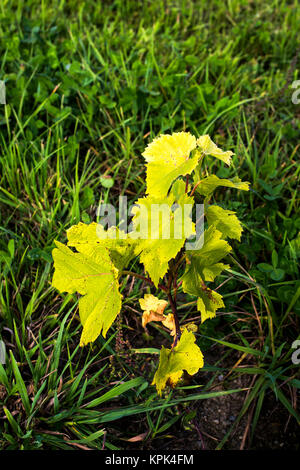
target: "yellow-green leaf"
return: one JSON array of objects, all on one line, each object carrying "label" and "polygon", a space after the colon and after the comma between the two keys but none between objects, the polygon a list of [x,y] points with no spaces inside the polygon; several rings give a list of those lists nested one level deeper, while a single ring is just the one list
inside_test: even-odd
[{"label": "yellow-green leaf", "polygon": [[[183,246],[186,238],[195,233],[195,228],[191,218],[193,199],[187,196],[184,191],[185,185],[184,181],[176,181],[168,197],[164,199],[153,198],[149,196],[139,199],[135,208],[135,214],[133,218],[133,226],[140,238],[138,243],[135,248],[136,255],[140,255],[140,259],[154,284],[158,286],[159,280],[167,273],[169,261],[174,258]],[[177,203],[175,207],[172,204]],[[160,214],[160,207],[162,210]]]},{"label": "yellow-green leaf", "polygon": [[146,294],[145,293],[144,298],[139,299],[139,304],[140,302],[141,309],[147,312],[151,312],[152,311],[161,315],[166,307],[168,303],[166,300],[160,299],[155,296],[151,294]]},{"label": "yellow-green leaf", "polygon": [[[204,232],[204,241],[203,245],[200,249],[192,251],[188,254],[188,258],[183,287],[195,283],[196,276],[200,276],[200,278],[206,281],[214,281],[215,277],[219,275],[221,271],[228,268],[229,266],[219,262],[223,258],[229,253],[232,249],[226,241],[222,239],[222,233],[213,226],[211,226],[206,230]],[[192,293],[189,289],[186,292]],[[199,240],[203,240],[202,236]]]},{"label": "yellow-green leaf", "polygon": [[180,176],[184,176],[191,173],[198,164],[199,154],[190,157],[191,152],[196,148],[196,138],[188,132],[180,132],[169,135],[161,135],[148,145],[142,155],[143,155],[147,162],[146,167],[146,179],[147,187],[146,192],[153,197],[163,198],[166,197],[169,189],[174,180]]},{"label": "yellow-green leaf", "polygon": [[195,183],[198,184],[197,189],[198,193],[204,196],[210,196],[214,191],[217,187],[222,186],[248,191],[250,183],[241,181],[239,177],[235,177],[231,179],[226,179],[218,178],[215,174],[207,177],[200,180],[195,179]]},{"label": "yellow-green leaf", "polygon": [[152,384],[156,386],[158,394],[161,395],[162,391],[166,386],[168,384],[175,387],[182,375],[184,370],[190,375],[194,375],[204,365],[203,356],[199,347],[195,344],[196,339],[192,331],[184,330],[180,339],[176,346],[172,349],[167,349],[162,347],[160,355],[159,367],[155,374]]},{"label": "yellow-green leaf", "polygon": [[231,156],[235,154],[231,151],[223,151],[219,148],[217,146],[211,139],[209,135],[202,135],[204,136],[200,136],[197,140],[197,144],[201,152],[207,155],[210,155],[221,160],[227,164],[228,165],[232,164],[231,163]]},{"label": "yellow-green leaf", "polygon": [[111,227],[106,231],[101,224],[93,222],[94,223],[88,224],[80,223],[71,227],[71,228],[67,230],[68,245],[78,249],[85,246],[99,246],[107,248],[113,263],[120,271],[126,267],[133,258],[135,256],[134,251],[137,241],[130,238],[129,235],[115,227]]},{"label": "yellow-green leaf", "polygon": [[199,296],[197,302],[197,307],[201,314],[201,320],[202,324],[206,319],[214,318],[216,315],[216,309],[224,307],[224,303],[222,299],[222,295],[208,288],[199,291]]},{"label": "yellow-green leaf", "polygon": [[223,238],[231,238],[236,239],[240,241],[241,238],[242,228],[241,224],[234,211],[226,210],[216,205],[210,205],[207,209],[206,214],[207,220],[209,225],[214,225],[221,233],[222,231]]},{"label": "yellow-green leaf", "polygon": [[81,346],[93,341],[102,333],[105,338],[107,331],[120,311],[121,307],[121,294],[119,293],[118,276],[118,271],[114,266],[110,258],[108,250],[104,247],[85,244],[77,247],[79,253],[74,253],[71,249],[58,242],[55,242],[57,247],[53,251],[53,255],[55,271],[53,278],[52,285],[61,292],[67,292],[72,293],[77,292],[82,295],[79,301],[79,309],[80,319],[83,326],[83,330],[80,342]]}]

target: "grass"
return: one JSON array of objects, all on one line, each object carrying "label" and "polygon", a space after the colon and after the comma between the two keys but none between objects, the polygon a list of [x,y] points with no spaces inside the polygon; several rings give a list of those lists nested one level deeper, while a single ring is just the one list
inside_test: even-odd
[{"label": "grass", "polygon": [[[5,81],[7,104],[0,106],[0,334],[8,352],[5,364],[0,366],[0,448],[5,449],[54,449],[89,448],[93,449],[158,448],[164,444],[174,448],[180,443],[179,431],[184,436],[196,436],[207,431],[199,416],[200,399],[210,408],[217,396],[241,396],[240,410],[234,423],[221,437],[205,445],[221,448],[233,446],[231,439],[238,428],[243,432],[242,448],[254,448],[259,445],[256,435],[269,399],[277,410],[286,410],[288,427],[300,421],[297,403],[299,368],[291,362],[292,342],[299,337],[300,289],[298,261],[300,220],[297,187],[299,179],[299,106],[291,102],[291,83],[298,78],[299,60],[298,29],[300,10],[296,1],[253,2],[247,1],[156,1],[68,2],[56,0],[45,2],[15,0],[0,3],[1,64],[0,79]],[[116,202],[120,194],[134,202],[145,190],[142,152],[148,141],[159,133],[183,130],[188,130],[198,135],[208,132],[219,145],[234,150],[233,166],[228,169],[207,158],[205,171],[214,172],[220,177],[240,177],[251,182],[250,194],[220,189],[215,198],[229,209],[236,210],[243,223],[244,232],[241,244],[235,244],[229,271],[218,280],[227,305],[216,319],[201,325],[197,340],[207,359],[204,369],[193,380],[159,399],[151,383],[157,363],[157,355],[133,351],[160,346],[167,333],[151,326],[151,334],[159,337],[146,342],[139,321],[138,299],[145,288],[141,280],[121,286],[127,296],[119,323],[111,328],[108,339],[99,338],[91,348],[78,348],[80,329],[76,298],[69,295],[61,296],[51,288],[54,239],[65,241],[66,229],[76,223],[94,220],[99,202]],[[193,298],[182,300],[179,310],[182,320],[198,317]],[[246,386],[233,388],[233,379],[242,378]],[[218,358],[210,363],[209,357],[215,350]],[[215,390],[220,373],[222,390]]]}]

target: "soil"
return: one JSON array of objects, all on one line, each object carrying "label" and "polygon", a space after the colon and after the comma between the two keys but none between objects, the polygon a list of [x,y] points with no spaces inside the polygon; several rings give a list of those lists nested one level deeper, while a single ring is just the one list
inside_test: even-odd
[{"label": "soil", "polygon": [[[196,411],[195,417],[191,422],[188,429],[183,426],[180,420],[165,433],[158,438],[149,441],[128,443],[122,449],[167,450],[215,450],[226,435],[231,430],[230,436],[222,448],[229,450],[257,450],[261,449],[270,450],[299,450],[299,427],[295,419],[291,417],[281,403],[277,401],[272,391],[266,396],[252,441],[250,439],[252,416],[246,413],[244,417],[235,425],[239,413],[243,406],[247,391],[199,401],[191,404],[190,411]],[[212,387],[214,391],[218,391],[250,387],[252,377],[243,375],[226,382],[226,386],[222,383],[223,377],[217,377],[217,383]],[[132,430],[135,435],[145,432],[148,428],[146,420],[141,417],[125,424],[128,434]]]},{"label": "soil", "polygon": [[[164,433],[151,440],[145,436],[145,440],[125,443],[123,449],[166,450],[211,450],[215,450],[230,430],[229,437],[221,448],[230,450],[281,449],[299,450],[300,437],[299,428],[295,418],[291,416],[281,402],[277,401],[273,391],[269,390],[266,394],[258,421],[252,440],[250,440],[254,409],[250,407],[242,418],[238,421],[237,419],[246,398],[253,384],[253,375],[247,374],[225,376],[228,372],[240,357],[236,350],[219,365],[227,370],[224,376],[220,374],[216,376],[209,389],[211,391],[220,391],[236,389],[247,389],[244,391],[200,401],[188,404],[190,411],[194,411],[195,415],[188,425],[184,425],[180,419]],[[145,416],[140,416],[122,423],[122,427],[133,436],[145,434],[149,428]],[[206,363],[212,365],[216,363],[219,358],[225,356],[226,349],[220,345],[215,345],[213,350],[205,353]],[[192,378],[191,384],[200,383],[204,385],[213,378],[213,373],[202,371]],[[135,325],[135,332],[133,336],[127,333],[128,341],[136,347],[146,347],[142,340],[140,345],[135,344],[141,336],[136,335],[137,325]],[[154,342],[159,343],[157,347],[164,343],[165,338],[157,337]],[[146,360],[143,375],[150,373],[150,363],[148,369]],[[186,413],[186,404],[180,409]],[[157,346],[151,342],[151,347]],[[289,390],[284,390],[287,396]]]}]

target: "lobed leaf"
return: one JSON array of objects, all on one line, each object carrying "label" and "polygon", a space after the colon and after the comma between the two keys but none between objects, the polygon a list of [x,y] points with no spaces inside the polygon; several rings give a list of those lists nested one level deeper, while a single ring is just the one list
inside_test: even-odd
[{"label": "lobed leaf", "polygon": [[145,294],[144,298],[139,299],[140,306],[144,312],[142,318],[142,324],[144,329],[148,323],[154,321],[160,321],[164,326],[170,330],[170,335],[173,336],[176,334],[176,329],[175,322],[173,314],[164,315],[164,310],[169,302],[159,299],[151,294]]},{"label": "lobed leaf", "polygon": [[236,239],[240,241],[241,238],[242,228],[241,224],[234,211],[226,210],[216,205],[209,205],[206,212],[206,217],[209,225],[217,228],[222,234],[223,238],[231,238]]},{"label": "lobed leaf", "polygon": [[194,375],[204,365],[203,356],[199,347],[195,343],[196,339],[192,331],[184,330],[181,337],[177,345],[171,349],[167,349],[162,347],[160,355],[159,366],[155,374],[152,384],[157,386],[156,387],[158,394],[161,395],[162,391],[166,386],[168,384],[175,387],[182,375],[184,370],[190,375]]},{"label": "lobed leaf", "polygon": [[147,187],[146,192],[153,197],[162,198],[166,197],[169,189],[173,182],[180,176],[184,176],[191,173],[197,165],[200,155],[196,153],[194,156],[190,157],[191,152],[196,148],[196,138],[188,132],[180,132],[169,135],[161,135],[148,145],[143,154],[147,162],[146,167],[147,168],[146,179]]},{"label": "lobed leaf", "polygon": [[227,164],[228,165],[232,164],[231,163],[231,156],[235,154],[231,151],[222,151],[211,139],[209,135],[202,135],[204,136],[200,136],[197,140],[197,147],[198,145],[200,151],[206,155],[210,155],[221,160]]},{"label": "lobed leaf", "polygon": [[101,246],[90,245],[84,244],[77,247],[79,253],[74,253],[71,249],[56,241],[56,247],[53,251],[53,255],[55,271],[52,282],[53,287],[57,288],[61,292],[67,292],[72,293],[77,292],[82,295],[79,301],[79,312],[83,330],[81,337],[80,344],[82,346],[95,340],[101,332],[105,338],[107,331],[120,311],[121,307],[121,294],[119,293],[118,276],[118,271],[114,266],[110,258],[108,250]]},{"label": "lobed leaf", "polygon": [[208,229],[204,231],[204,241],[203,245],[200,249],[191,251],[187,255],[187,265],[183,280],[183,285],[192,284],[194,283],[198,276],[205,281],[214,281],[215,277],[219,275],[223,270],[228,268],[229,266],[218,262],[229,253],[232,249],[226,241],[222,239],[222,233],[212,225]]},{"label": "lobed leaf", "polygon": [[112,262],[119,271],[123,270],[135,256],[134,252],[137,241],[121,230],[115,227],[111,227],[107,230],[99,223],[92,222],[94,223],[88,224],[80,223],[71,227],[71,228],[67,230],[68,245],[78,249],[85,246],[98,246],[107,248],[109,252]]},{"label": "lobed leaf", "polygon": [[195,182],[196,184],[199,183],[196,190],[200,195],[207,196],[211,196],[211,195],[217,187],[222,186],[248,191],[250,183],[241,181],[240,178],[236,177],[229,179],[224,179],[220,178],[215,175],[212,175]]},{"label": "lobed leaf", "polygon": [[217,309],[224,306],[222,296],[216,292],[206,287],[204,281],[213,281],[224,269],[228,269],[229,265],[218,262],[231,251],[231,247],[226,241],[221,239],[221,232],[212,225],[204,233],[204,244],[202,248],[194,251],[189,254],[187,258],[186,270],[182,278],[182,287],[184,292],[198,297],[197,303],[197,307],[201,314],[201,320],[203,323],[206,319],[214,317]]},{"label": "lobed leaf", "polygon": [[144,298],[139,299],[139,302],[142,310],[146,312],[151,312],[151,311],[158,314],[158,315],[162,315],[168,303],[166,300],[163,300],[158,298],[151,294],[146,294],[145,293]]},{"label": "lobed leaf", "polygon": [[225,306],[222,299],[222,295],[208,288],[199,291],[199,296],[197,302],[197,307],[201,314],[201,323],[203,323],[206,319],[210,319],[216,317],[216,310]]},{"label": "lobed leaf", "polygon": [[[134,211],[133,224],[135,230],[140,238],[138,243],[135,248],[135,253],[140,256],[140,259],[154,284],[157,288],[160,279],[165,275],[168,270],[168,264],[171,259],[175,257],[180,250],[184,245],[185,239],[194,234],[195,229],[191,218],[191,214],[193,203],[193,198],[188,197],[185,193],[185,183],[182,181],[177,181],[174,185],[168,197],[164,199],[155,198],[148,196],[137,201],[137,206]],[[153,213],[153,207],[162,208],[163,216],[154,218]]]}]

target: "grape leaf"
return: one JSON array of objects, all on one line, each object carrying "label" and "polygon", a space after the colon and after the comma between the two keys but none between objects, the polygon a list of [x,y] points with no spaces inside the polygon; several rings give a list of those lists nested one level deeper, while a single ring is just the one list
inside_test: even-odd
[{"label": "grape leaf", "polygon": [[201,314],[201,324],[207,319],[214,318],[216,315],[216,310],[225,306],[222,299],[222,295],[208,288],[199,291],[199,296],[197,302],[197,307]]},{"label": "grape leaf", "polygon": [[142,310],[143,310],[150,313],[151,311],[156,313],[160,315],[162,315],[168,303],[166,300],[159,299],[153,295],[151,294],[146,294],[145,293],[144,298],[139,299],[139,302]]},{"label": "grape leaf", "polygon": [[210,155],[221,160],[227,164],[228,165],[232,164],[231,163],[231,156],[235,154],[231,151],[223,151],[219,148],[217,146],[211,139],[209,135],[202,135],[204,136],[200,136],[197,140],[197,144],[201,152],[205,154],[206,155]]},{"label": "grape leaf", "polygon": [[182,278],[182,288],[184,292],[193,295],[198,296],[204,282],[202,278],[198,269],[197,263],[197,259],[193,256],[187,264],[186,267],[185,272]]},{"label": "grape leaf", "polygon": [[170,330],[170,334],[171,336],[175,336],[176,332],[176,328],[174,315],[172,313],[168,313],[170,314],[166,315],[162,322],[163,325]]},{"label": "grape leaf", "polygon": [[53,255],[55,271],[51,285],[61,292],[67,292],[72,293],[77,292],[82,295],[79,301],[79,309],[80,319],[83,326],[83,330],[80,341],[81,346],[93,341],[97,338],[101,332],[105,338],[108,329],[111,325],[120,311],[121,307],[121,294],[119,293],[118,278],[118,271],[114,266],[111,260],[107,249],[100,246],[81,245],[77,247],[79,253],[74,253],[70,248],[56,241],[56,247],[53,251]]},{"label": "grape leaf", "polygon": [[[134,209],[133,226],[140,238],[135,250],[136,255],[140,255],[140,259],[154,284],[157,288],[160,279],[164,276],[168,269],[168,264],[171,259],[174,258],[183,246],[186,238],[195,233],[195,228],[191,218],[191,214],[193,203],[193,198],[188,197],[185,193],[185,183],[182,181],[176,181],[168,197],[162,200],[148,196],[137,201],[137,205]],[[156,207],[157,209],[160,207],[165,210],[162,217],[154,217],[152,210]]]},{"label": "grape leaf", "polygon": [[88,224],[80,223],[71,227],[71,228],[67,230],[68,245],[78,249],[83,246],[101,246],[108,249],[112,261],[116,268],[121,272],[135,256],[134,250],[138,240],[131,239],[129,235],[115,227],[111,227],[106,231],[101,224],[92,222],[94,223]]},{"label": "grape leaf", "polygon": [[241,178],[235,177],[231,179],[225,179],[219,178],[215,175],[211,175],[201,180],[195,178],[195,184],[198,184],[196,191],[201,195],[206,196],[210,196],[214,191],[217,187],[222,186],[248,191],[250,182],[244,182],[239,179]]},{"label": "grape leaf", "polygon": [[[211,226],[206,230],[204,232],[204,242],[201,248],[187,253],[187,265],[183,280],[183,286],[189,289],[187,292],[192,294],[191,289],[195,289],[195,282],[199,276],[202,279],[206,281],[214,281],[215,277],[219,275],[221,271],[228,268],[229,266],[218,262],[223,258],[232,250],[229,244],[221,238],[222,233],[213,226]],[[201,240],[203,236],[199,239]]]},{"label": "grape leaf", "polygon": [[221,233],[222,231],[223,238],[231,238],[236,239],[240,241],[241,238],[242,228],[241,224],[234,211],[226,210],[216,205],[211,205],[207,207],[206,215],[209,226],[214,225]]},{"label": "grape leaf", "polygon": [[180,327],[181,332],[185,331],[183,330],[186,329],[189,331],[192,331],[194,333],[198,331],[198,326],[192,322],[188,323],[185,323],[184,326]]},{"label": "grape leaf", "polygon": [[162,391],[166,386],[168,384],[175,387],[182,375],[184,370],[186,370],[188,374],[193,375],[204,365],[203,356],[199,347],[195,343],[196,339],[192,331],[184,330],[181,337],[175,348],[167,349],[162,346],[160,355],[159,366],[155,374],[152,385],[156,385],[157,392],[161,396]]},{"label": "grape leaf", "polygon": [[190,158],[190,154],[196,147],[196,138],[187,132],[181,132],[170,135],[161,135],[148,145],[142,155],[143,155],[147,162],[146,167],[146,182],[147,186],[146,193],[153,197],[162,198],[166,197],[169,189],[174,180],[180,176],[184,176],[191,173],[197,166],[200,154],[196,153]]},{"label": "grape leaf", "polygon": [[144,298],[139,299],[140,306],[144,312],[142,318],[142,324],[144,329],[148,323],[152,321],[160,321],[167,328],[171,330],[170,335],[173,336],[176,334],[176,329],[175,322],[173,314],[164,315],[163,313],[168,303],[167,301],[159,299],[151,294],[145,294]]},{"label": "grape leaf", "polygon": [[201,318],[202,322],[209,318],[213,318],[217,309],[224,306],[221,295],[206,287],[204,281],[213,281],[224,269],[228,269],[229,265],[218,262],[231,251],[231,247],[226,241],[221,239],[221,232],[212,225],[204,233],[204,243],[202,248],[194,251],[187,255],[187,262],[185,272],[182,278],[182,288],[184,292],[198,297],[197,304],[198,309],[201,313]]},{"label": "grape leaf", "polygon": [[143,314],[142,319],[142,326],[145,328],[147,324],[153,321],[157,321],[161,322],[164,326],[170,330],[170,334],[171,336],[175,336],[176,332],[176,327],[175,322],[174,315],[170,313],[170,314],[166,315],[160,314],[152,311],[148,312],[146,310]]}]

